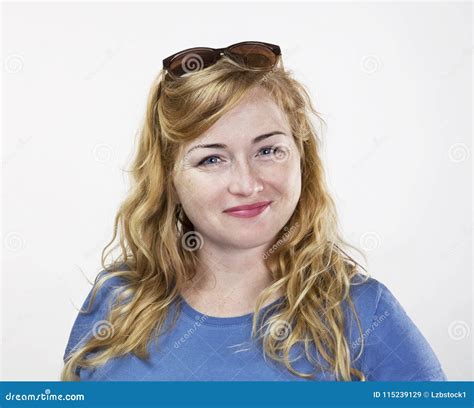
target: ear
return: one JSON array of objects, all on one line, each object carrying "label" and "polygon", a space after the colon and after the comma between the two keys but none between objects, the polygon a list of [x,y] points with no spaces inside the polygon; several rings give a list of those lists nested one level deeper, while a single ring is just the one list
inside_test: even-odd
[{"label": "ear", "polygon": [[174,205],[178,205],[181,204],[181,203],[178,196],[176,189],[174,185],[174,183],[173,181],[171,186],[172,192],[171,191],[172,198],[172,202]]}]

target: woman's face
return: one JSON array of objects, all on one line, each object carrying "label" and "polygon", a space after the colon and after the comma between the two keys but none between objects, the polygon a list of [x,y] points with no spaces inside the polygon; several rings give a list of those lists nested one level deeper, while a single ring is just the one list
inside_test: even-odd
[{"label": "woman's face", "polygon": [[[301,187],[300,156],[291,132],[289,123],[284,113],[264,90],[257,87],[239,104],[219,120],[206,132],[196,139],[184,146],[179,156],[173,181],[179,200],[187,216],[202,236],[204,243],[211,241],[213,245],[229,249],[253,248],[266,244],[272,244],[281,228],[285,225],[293,213],[300,197]],[[256,215],[252,213],[227,212],[228,208],[270,201],[270,204]]]}]

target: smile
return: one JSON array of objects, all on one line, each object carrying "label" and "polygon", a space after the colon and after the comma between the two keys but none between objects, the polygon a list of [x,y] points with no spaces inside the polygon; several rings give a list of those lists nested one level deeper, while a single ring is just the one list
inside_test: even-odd
[{"label": "smile", "polygon": [[245,218],[249,218],[254,217],[262,213],[271,203],[272,202],[269,202],[261,206],[256,207],[249,209],[235,210],[225,211],[225,213],[229,215],[234,217]]}]

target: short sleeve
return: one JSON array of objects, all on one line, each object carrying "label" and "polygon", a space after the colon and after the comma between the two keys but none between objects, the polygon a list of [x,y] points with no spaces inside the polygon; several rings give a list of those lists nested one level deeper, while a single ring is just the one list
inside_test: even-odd
[{"label": "short sleeve", "polygon": [[447,381],[447,378],[434,352],[428,342],[395,297],[386,286],[379,282],[379,295],[377,304],[370,327],[366,328],[365,332],[367,336],[362,359],[362,367],[368,381]]},{"label": "short sleeve", "polygon": [[[98,290],[90,309],[88,309],[89,303],[95,286],[92,287],[83,304],[81,310],[78,314],[75,320],[72,328],[69,337],[63,357],[65,363],[71,352],[83,345],[93,336],[94,331],[102,331],[111,329],[107,327],[108,322],[106,320],[114,299],[118,293],[115,289],[123,286],[123,280],[117,277],[112,277],[107,280]],[[102,270],[96,282],[103,276],[104,272]],[[90,312],[84,312],[88,310]]]}]

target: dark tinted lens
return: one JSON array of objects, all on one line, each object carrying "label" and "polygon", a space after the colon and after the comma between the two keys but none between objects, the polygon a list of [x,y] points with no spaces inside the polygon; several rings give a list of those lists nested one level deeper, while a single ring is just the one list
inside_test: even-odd
[{"label": "dark tinted lens", "polygon": [[207,67],[211,65],[216,62],[217,57],[213,51],[209,49],[196,49],[177,56],[171,61],[169,69],[175,77],[179,77],[188,73],[192,73],[198,71]]},{"label": "dark tinted lens", "polygon": [[270,49],[264,46],[260,45],[245,44],[243,45],[239,45],[232,47],[229,51],[230,56],[237,62],[248,67],[258,69],[269,69],[273,67],[276,62],[277,58],[274,52]]}]

